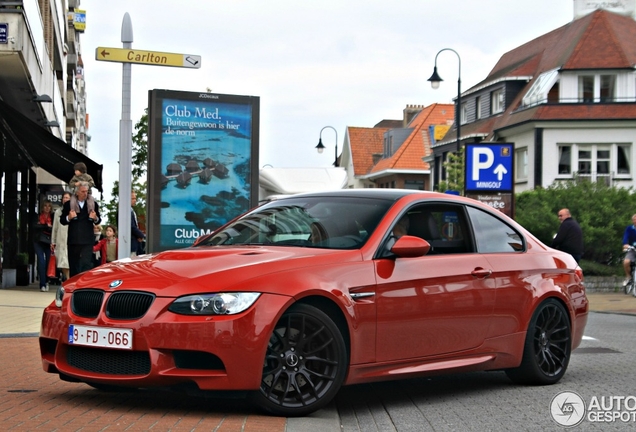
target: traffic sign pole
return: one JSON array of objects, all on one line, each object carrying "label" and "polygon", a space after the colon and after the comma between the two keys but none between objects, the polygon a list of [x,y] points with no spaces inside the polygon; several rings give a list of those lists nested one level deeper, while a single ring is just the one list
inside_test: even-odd
[{"label": "traffic sign pole", "polygon": [[[120,123],[120,128],[119,181],[118,226],[118,259],[130,257],[131,251],[131,213],[130,209],[131,203],[132,139],[131,100],[131,63],[122,63],[122,113]],[[133,40],[132,22],[129,14],[125,13],[122,24],[121,38],[124,48],[131,48]]]},{"label": "traffic sign pole", "polygon": [[122,48],[96,47],[96,61],[122,62],[122,112],[119,131],[119,169],[118,238],[118,255],[120,259],[130,257],[131,251],[131,227],[132,151],[131,89],[132,63],[141,64],[193,68],[201,68],[201,57],[196,55],[137,50],[132,50],[133,34],[131,17],[126,11],[122,22],[121,36]]}]

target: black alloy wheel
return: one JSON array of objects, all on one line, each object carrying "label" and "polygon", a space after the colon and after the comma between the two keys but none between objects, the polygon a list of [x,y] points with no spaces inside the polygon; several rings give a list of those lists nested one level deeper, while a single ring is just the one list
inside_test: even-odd
[{"label": "black alloy wheel", "polygon": [[308,305],[299,304],[291,307],[279,320],[270,338],[264,362],[263,374],[260,390],[253,395],[254,402],[269,413],[286,417],[306,415],[323,407],[334,397],[340,388],[346,374],[348,363],[347,349],[340,331],[330,317],[319,309]]},{"label": "black alloy wheel", "polygon": [[518,368],[507,370],[507,375],[515,382],[522,384],[543,385],[556,383],[562,378],[568,366],[571,353],[571,329],[569,317],[563,305],[557,299],[548,299],[541,303],[533,315],[527,332],[522,362]]}]

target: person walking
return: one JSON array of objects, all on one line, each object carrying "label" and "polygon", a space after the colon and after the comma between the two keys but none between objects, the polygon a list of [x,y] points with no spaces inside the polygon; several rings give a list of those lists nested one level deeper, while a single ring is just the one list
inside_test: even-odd
[{"label": "person walking", "polygon": [[[51,241],[51,252],[55,255],[57,267],[62,271],[62,281],[69,279],[69,266],[67,240],[68,238],[68,226],[65,226],[60,223],[60,217],[62,213],[63,207],[60,207],[54,211]],[[71,192],[64,192],[62,196],[62,206],[71,199]]]},{"label": "person walking", "polygon": [[143,250],[142,245],[146,237],[144,233],[139,229],[137,217],[134,208],[136,204],[136,192],[131,190],[131,258],[139,254],[144,253]]},{"label": "person walking", "polygon": [[75,193],[68,202],[64,204],[60,220],[61,225],[68,225],[68,251],[70,278],[92,268],[93,247],[95,242],[94,230],[93,227],[100,224],[101,220],[98,203],[88,194],[89,186],[87,182],[80,182]]},{"label": "person walking", "polygon": [[577,263],[579,262],[583,254],[583,235],[581,227],[576,220],[572,218],[570,211],[566,207],[558,211],[558,217],[561,223],[558,231],[552,242],[551,247],[568,253],[573,256]]},{"label": "person walking", "polygon": [[49,287],[47,281],[47,272],[51,249],[52,219],[52,205],[50,200],[44,200],[41,205],[39,214],[34,229],[34,248],[37,259],[37,269],[40,291],[48,291]]},{"label": "person walking", "polygon": [[92,251],[100,253],[100,265],[117,260],[118,256],[118,239],[116,238],[117,232],[115,227],[111,225],[107,225],[104,231],[106,237],[102,238],[94,247]]}]

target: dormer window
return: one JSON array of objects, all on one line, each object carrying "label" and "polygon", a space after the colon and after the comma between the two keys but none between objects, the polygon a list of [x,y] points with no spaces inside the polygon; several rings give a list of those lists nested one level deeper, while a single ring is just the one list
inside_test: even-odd
[{"label": "dormer window", "polygon": [[578,101],[585,103],[604,103],[616,101],[617,96],[616,89],[617,74],[595,74],[593,75],[578,75]]},{"label": "dormer window", "polygon": [[503,89],[499,89],[491,92],[491,110],[492,114],[500,113],[504,111],[504,98]]},{"label": "dormer window", "polygon": [[592,103],[594,100],[594,75],[583,75],[579,76],[578,83],[578,98],[580,102],[588,103]]},{"label": "dormer window", "polygon": [[543,73],[537,77],[528,91],[524,96],[522,100],[522,106],[531,106],[548,102],[550,91],[554,88],[555,84],[558,80],[558,69],[554,69]]},{"label": "dormer window", "polygon": [[481,119],[483,115],[482,114],[481,97],[476,97],[475,101],[476,109],[476,118],[477,120]]},{"label": "dormer window", "polygon": [[465,102],[461,104],[460,115],[460,120],[461,124],[466,124],[468,121],[468,110],[467,103]]}]

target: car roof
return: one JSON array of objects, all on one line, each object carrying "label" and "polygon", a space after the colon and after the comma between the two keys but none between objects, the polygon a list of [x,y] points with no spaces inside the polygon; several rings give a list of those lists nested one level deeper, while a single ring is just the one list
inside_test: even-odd
[{"label": "car roof", "polygon": [[438,198],[441,196],[448,196],[448,195],[437,192],[403,189],[368,188],[366,189],[341,189],[329,191],[313,192],[304,193],[292,195],[280,198],[278,200],[294,199],[300,197],[336,197],[359,198],[374,198],[392,200],[396,200],[409,195],[417,194],[424,198]]}]

